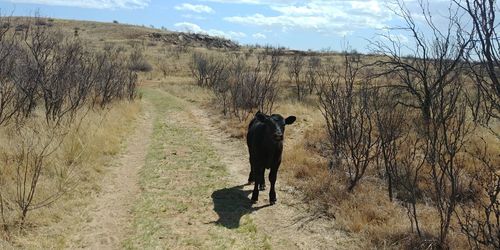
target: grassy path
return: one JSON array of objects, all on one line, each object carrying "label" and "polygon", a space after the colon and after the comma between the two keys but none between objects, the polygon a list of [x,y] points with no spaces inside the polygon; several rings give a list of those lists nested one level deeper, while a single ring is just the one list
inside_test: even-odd
[{"label": "grassy path", "polygon": [[[153,104],[153,133],[144,168],[140,172],[140,185],[142,193],[134,208],[133,232],[125,242],[123,246],[128,249],[188,249],[192,248],[213,249],[237,248],[242,249],[259,248],[270,248],[268,238],[264,233],[259,233],[253,220],[248,214],[251,210],[249,201],[244,191],[237,192],[227,191],[227,172],[216,151],[190,113],[186,102],[158,89],[146,88],[143,96]],[[225,214],[224,218],[220,218],[219,213]]]},{"label": "grassy path", "polygon": [[62,228],[56,229],[67,234],[68,239],[58,241],[48,240],[47,246],[58,246],[70,249],[287,249],[359,249],[361,239],[355,239],[335,227],[334,222],[328,219],[312,215],[292,187],[285,185],[279,178],[277,187],[278,203],[269,207],[268,192],[263,192],[258,203],[252,205],[249,198],[253,187],[245,185],[249,170],[247,149],[244,140],[232,138],[218,127],[210,116],[195,99],[202,95],[188,85],[177,85],[159,87],[151,84],[142,88],[144,114],[138,120],[121,153],[116,156],[97,184],[99,191],[75,214],[76,218],[69,217],[61,222]]}]

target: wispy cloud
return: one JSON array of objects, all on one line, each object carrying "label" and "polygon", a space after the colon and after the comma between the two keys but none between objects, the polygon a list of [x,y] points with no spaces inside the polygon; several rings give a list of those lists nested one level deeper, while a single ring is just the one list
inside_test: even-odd
[{"label": "wispy cloud", "polygon": [[176,30],[182,31],[196,33],[208,34],[209,35],[231,39],[236,39],[243,38],[247,36],[244,32],[228,31],[224,31],[216,29],[212,29],[206,30],[202,28],[198,25],[193,23],[187,22],[180,22],[173,25],[178,29]]},{"label": "wispy cloud", "polygon": [[196,5],[188,3],[183,3],[183,4],[175,6],[176,11],[177,10],[186,11],[190,11],[198,13],[214,13],[214,11],[211,7],[204,5]]},{"label": "wispy cloud", "polygon": [[252,15],[242,16],[232,16],[224,18],[224,20],[234,23],[272,28],[280,28],[285,31],[301,29],[324,33],[335,33],[339,35],[346,35],[360,29],[366,28],[377,29],[381,29],[387,26],[386,24],[392,19],[392,14],[380,1],[374,0],[365,1],[357,0],[353,1],[343,0],[334,1],[318,0],[313,0],[292,4],[279,4],[284,1],[273,1],[255,0],[256,3],[269,5],[269,8],[278,13],[275,15],[265,15],[258,13]]},{"label": "wispy cloud", "polygon": [[258,39],[265,39],[268,37],[264,34],[260,33],[256,33],[252,35],[253,38]]},{"label": "wispy cloud", "polygon": [[226,3],[237,4],[292,4],[300,2],[304,2],[304,0],[300,1],[302,0],[203,0],[201,1],[210,2]]},{"label": "wispy cloud", "polygon": [[48,5],[62,6],[79,7],[84,8],[107,9],[137,9],[144,8],[148,6],[151,0],[9,0],[10,2],[17,3],[26,3]]}]

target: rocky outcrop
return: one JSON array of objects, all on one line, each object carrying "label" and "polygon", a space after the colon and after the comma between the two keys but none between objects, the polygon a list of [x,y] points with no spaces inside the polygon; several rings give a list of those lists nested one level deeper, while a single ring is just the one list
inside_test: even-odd
[{"label": "rocky outcrop", "polygon": [[240,46],[233,41],[224,38],[211,36],[205,34],[189,33],[171,32],[173,33],[162,33],[154,32],[147,35],[150,40],[156,41],[163,42],[176,45],[184,45],[194,47],[220,48],[223,49],[238,49]]}]

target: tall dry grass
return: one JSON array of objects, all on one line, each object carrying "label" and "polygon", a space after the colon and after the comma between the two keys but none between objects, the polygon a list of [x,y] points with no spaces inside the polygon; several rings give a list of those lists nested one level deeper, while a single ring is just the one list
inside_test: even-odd
[{"label": "tall dry grass", "polygon": [[[99,181],[108,168],[112,165],[113,156],[120,152],[124,139],[133,129],[134,120],[138,117],[141,111],[141,102],[118,101],[113,103],[106,109],[79,113],[74,122],[58,129],[58,133],[50,133],[50,129],[44,122],[43,116],[35,116],[26,121],[20,134],[12,124],[0,128],[0,161],[3,165],[0,177],[0,187],[4,201],[4,213],[5,225],[0,242],[0,247],[43,248],[62,248],[73,230],[78,230],[78,223],[83,220],[82,209],[99,190]],[[60,192],[60,196],[56,200],[29,212],[23,231],[18,231],[20,212],[16,201],[16,162],[11,159],[23,158],[23,151],[19,151],[20,140],[45,142],[51,140],[51,148],[53,152],[44,159],[43,167],[35,195],[34,203],[39,202]],[[45,144],[39,143],[32,146],[37,147]]]}]

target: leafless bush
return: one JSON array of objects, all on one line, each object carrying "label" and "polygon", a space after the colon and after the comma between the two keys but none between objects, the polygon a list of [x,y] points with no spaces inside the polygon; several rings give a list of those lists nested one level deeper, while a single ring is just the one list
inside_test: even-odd
[{"label": "leafless bush", "polygon": [[172,69],[170,68],[172,67],[169,63],[170,57],[171,55],[167,53],[166,53],[163,55],[157,56],[156,59],[156,67],[162,74],[165,79],[169,74]]},{"label": "leafless bush", "polygon": [[[13,200],[19,209],[20,215],[20,225],[22,228],[26,219],[28,212],[49,205],[61,197],[67,187],[64,182],[68,179],[64,177],[57,178],[57,183],[52,183],[50,187],[46,186],[48,181],[44,182],[45,186],[40,183],[44,177],[44,172],[50,171],[48,165],[54,164],[47,160],[59,146],[60,142],[59,132],[62,132],[58,127],[52,127],[47,130],[44,124],[38,124],[34,126],[24,126],[21,128],[14,128],[13,135],[16,136],[17,144],[13,145],[15,154],[12,157],[10,162],[16,174],[13,181],[16,187]],[[50,188],[51,192],[46,193],[45,197],[35,194],[44,188]]]},{"label": "leafless bush", "polygon": [[149,72],[153,70],[152,66],[147,60],[143,54],[143,50],[144,50],[141,46],[135,45],[137,46],[134,46],[129,59],[129,69],[133,71],[142,72]]},{"label": "leafless bush", "polygon": [[0,16],[0,125],[7,121],[18,112],[17,105],[17,94],[15,86],[12,80],[12,76],[11,74],[16,64],[15,62],[16,42],[17,44],[16,32],[11,29],[11,18]]},{"label": "leafless bush", "polygon": [[379,89],[373,98],[373,102],[372,104],[375,111],[376,126],[379,139],[379,152],[385,168],[385,176],[387,179],[389,201],[393,201],[393,189],[394,183],[398,169],[398,158],[404,142],[409,133],[409,129],[405,120],[406,110],[398,106],[396,101],[392,97],[390,92]]},{"label": "leafless bush", "polygon": [[305,94],[307,93],[305,84],[303,74],[301,74],[303,70],[305,62],[304,63],[305,59],[304,56],[298,54],[289,58],[288,62],[287,63],[288,72],[288,76],[290,80],[295,86],[296,90],[297,100],[299,101],[303,100]]},{"label": "leafless bush", "polygon": [[[115,99],[135,98],[137,75],[129,69],[129,60],[121,54],[121,50],[109,48],[101,52],[90,52],[78,38],[69,38],[49,25],[38,25],[39,17],[26,19],[22,34],[7,25],[0,25],[0,89],[0,125],[4,126],[10,141],[15,142],[10,146],[11,153],[1,155],[5,167],[1,170],[13,169],[16,178],[2,180],[2,186],[14,186],[15,190],[9,196],[4,189],[0,195],[0,207],[3,216],[4,204],[15,204],[20,213],[20,226],[24,224],[28,212],[51,204],[61,197],[68,189],[68,183],[70,168],[58,169],[51,160],[55,151],[61,144],[68,132],[75,129],[78,124],[74,119],[82,108],[89,108],[99,103],[99,107],[104,107]],[[9,21],[5,17],[0,17],[0,24]],[[38,116],[45,117],[45,121],[37,119]],[[38,192],[42,189],[51,190],[48,192]],[[49,194],[43,198],[40,193]],[[49,178],[50,173],[55,176]]]},{"label": "leafless bush", "polygon": [[349,55],[345,54],[342,67],[333,69],[333,72],[322,72],[321,76],[320,99],[321,109],[326,122],[329,137],[329,141],[333,152],[333,162],[336,164],[345,168],[348,175],[348,190],[352,191],[354,188],[363,177],[367,169],[375,160],[377,153],[376,147],[378,143],[378,138],[374,136],[375,126],[374,110],[371,105],[371,99],[374,94],[367,81],[362,82],[360,87],[355,84],[361,76],[361,65],[349,59]]},{"label": "leafless bush", "polygon": [[218,82],[220,82],[220,78],[225,70],[225,63],[223,58],[218,58],[213,55],[211,55],[204,53],[199,53],[195,52],[192,56],[190,67],[192,74],[196,81],[198,86],[211,88]]},{"label": "leafless bush", "polygon": [[22,91],[25,102],[23,108],[25,116],[29,116],[40,100],[44,105],[45,115],[47,122],[52,121],[58,122],[61,118],[67,114],[72,116],[82,107],[91,87],[88,82],[81,78],[87,76],[88,73],[85,68],[85,59],[86,55],[83,46],[80,41],[63,39],[61,34],[47,30],[43,27],[36,26],[28,30],[24,40],[27,49],[22,51],[22,58],[19,62],[19,66],[16,70],[17,77],[16,84]]},{"label": "leafless bush", "polygon": [[431,124],[427,129],[426,138],[429,144],[427,155],[427,163],[431,169],[431,178],[434,188],[433,199],[440,215],[440,241],[443,245],[446,241],[452,216],[459,201],[460,179],[459,177],[464,168],[464,161],[463,157],[464,148],[467,138],[472,128],[466,121],[467,112],[464,100],[459,100],[461,93],[461,88],[458,86],[449,86],[454,89],[444,90],[431,104],[432,109]]},{"label": "leafless bush", "polygon": [[[471,31],[467,35],[472,36],[472,39],[469,53],[465,55],[469,65],[476,88],[477,92],[473,102],[473,109],[476,120],[479,120],[479,115],[483,113],[482,122],[487,123],[490,118],[500,119],[500,81],[499,77],[500,73],[500,38],[496,31],[499,23],[496,17],[497,15],[498,5],[496,0],[453,0],[456,4],[466,11],[473,27]],[[498,133],[495,136],[500,137]]]},{"label": "leafless bush", "polygon": [[305,82],[308,93],[309,94],[313,94],[313,92],[317,89],[318,79],[318,71],[320,70],[321,66],[321,59],[318,57],[311,56],[308,60],[308,62],[305,74]]},{"label": "leafless bush", "polygon": [[[377,63],[395,81],[387,86],[395,93],[395,97],[401,105],[418,110],[421,115],[411,127],[416,131],[415,138],[422,141],[422,146],[415,148],[416,154],[425,156],[424,166],[429,172],[425,179],[433,185],[428,192],[435,206],[440,219],[439,235],[438,240],[441,246],[446,246],[452,217],[460,198],[459,190],[461,189],[460,176],[464,167],[464,146],[473,127],[467,121],[467,111],[462,74],[463,68],[462,58],[465,53],[469,40],[465,37],[459,23],[457,11],[450,8],[448,28],[444,30],[439,30],[434,23],[426,5],[423,1],[419,2],[427,27],[431,29],[431,38],[427,37],[419,30],[413,17],[402,1],[396,1],[399,7],[396,13],[406,21],[406,28],[415,44],[415,48],[404,46],[397,40],[389,36],[385,37],[388,43],[375,43],[375,49],[385,57]],[[403,48],[410,51],[411,57],[404,56],[400,54]],[[416,189],[417,185],[412,185],[410,189]],[[417,220],[416,212],[413,219]]]},{"label": "leafless bush", "polygon": [[[454,34],[460,34],[461,28],[458,24],[457,13],[450,10],[449,24],[446,30],[438,30],[432,19],[427,8],[421,0],[420,3],[427,25],[433,32],[434,36],[430,37],[426,37],[419,29],[412,15],[402,1],[396,1],[400,8],[395,13],[403,18],[406,23],[405,30],[411,35],[411,39],[415,44],[415,48],[404,45],[396,38],[389,35],[383,35],[388,42],[382,42],[378,41],[373,43],[373,48],[377,54],[383,55],[382,59],[378,61],[378,66],[387,70],[384,74],[390,74],[396,80],[395,84],[389,83],[390,87],[403,93],[408,98],[401,98],[400,103],[406,106],[418,109],[420,110],[424,123],[430,122],[431,112],[431,103],[433,99],[439,95],[442,89],[455,83],[455,78],[459,67],[462,67],[461,60],[467,46],[467,41],[464,41],[462,36]],[[410,57],[400,54],[405,50],[409,51]]]},{"label": "leafless bush", "polygon": [[136,84],[131,82],[138,76],[129,72],[124,61],[124,58],[119,48],[109,48],[96,54],[95,63],[99,69],[94,76],[95,84],[95,92],[93,104],[97,104],[102,108],[104,107],[116,99],[120,99],[127,96],[125,86]]},{"label": "leafless bush", "polygon": [[231,73],[233,73],[234,62],[231,60],[236,60],[230,56],[227,58],[221,58],[221,65],[217,68],[216,73],[213,77],[213,81],[211,81],[211,88],[217,101],[222,107],[224,115],[227,115],[230,109],[231,91],[231,85],[230,81]]},{"label": "leafless bush", "polygon": [[279,49],[270,49],[263,53],[257,56],[257,60],[255,64],[250,64],[243,61],[239,61],[232,70],[231,78],[231,92],[233,113],[241,120],[246,119],[249,114],[256,110],[260,110],[267,113],[271,113],[273,109],[277,96],[278,92],[277,84],[279,80],[279,68],[282,62],[280,57],[280,53]]},{"label": "leafless bush", "polygon": [[497,249],[500,248],[500,176],[493,160],[488,151],[488,145],[483,139],[470,154],[475,159],[474,164],[477,169],[472,179],[473,184],[481,188],[477,204],[465,203],[460,205],[457,214],[462,231],[468,238],[470,246],[479,249],[481,245]]},{"label": "leafless bush", "polygon": [[260,110],[268,113],[272,111],[277,95],[277,84],[279,80],[279,68],[281,64],[280,52],[279,49],[270,49],[263,53],[258,55],[255,63],[247,61],[243,56],[236,54],[228,54],[224,57],[218,57],[197,53],[193,54],[193,60],[191,66],[192,71],[198,85],[210,88],[221,106],[225,115],[230,114],[236,116],[241,120],[245,120],[249,114],[256,110]]}]

